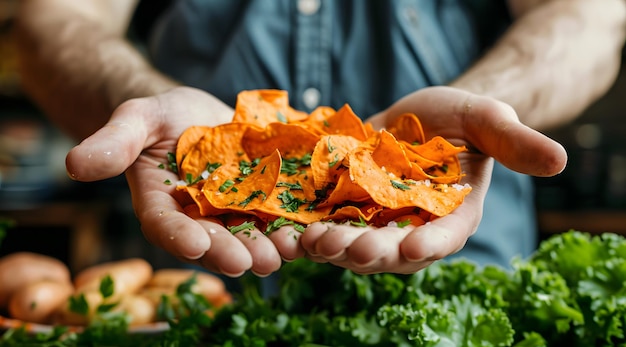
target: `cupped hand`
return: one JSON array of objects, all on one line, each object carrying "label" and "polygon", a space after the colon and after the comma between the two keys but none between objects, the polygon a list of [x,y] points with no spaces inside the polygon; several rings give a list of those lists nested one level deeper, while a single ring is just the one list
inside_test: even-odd
[{"label": "cupped hand", "polygon": [[379,228],[353,226],[344,224],[320,223],[311,224],[301,236],[301,243],[309,258],[318,262],[328,262],[363,274],[384,272],[401,273],[413,273],[463,248],[470,236],[476,231],[482,216],[483,204],[490,182],[494,158],[512,170],[535,176],[550,176],[558,174],[564,169],[567,159],[566,152],[561,145],[540,133],[520,123],[514,110],[508,105],[491,98],[476,95],[449,87],[431,87],[414,92],[401,99],[387,109],[368,119],[377,128],[382,128],[394,117],[407,112],[415,113],[421,121],[427,139],[439,134],[455,145],[465,145],[470,150],[459,155],[461,167],[465,174],[461,182],[472,186],[472,191],[458,208],[448,215],[421,226],[407,226],[402,228],[390,226]]},{"label": "cupped hand", "polygon": [[[261,276],[267,275],[277,270],[281,264],[281,256],[273,242],[258,230],[246,234],[238,233],[234,235],[217,221],[202,217],[197,211],[184,209],[175,198],[175,184],[166,184],[167,179],[173,183],[178,181],[177,175],[168,170],[161,168],[159,164],[167,164],[167,152],[175,152],[177,141],[181,133],[190,126],[197,125],[213,126],[231,121],[233,113],[232,109],[207,93],[193,88],[178,87],[158,96],[128,100],[116,109],[107,124],[71,150],[66,157],[67,170],[71,178],[82,181],[97,181],[125,173],[132,196],[133,207],[145,236],[151,243],[164,249],[181,260],[202,266],[210,270],[235,277],[249,270]],[[283,248],[295,247],[289,244],[283,244]]]}]

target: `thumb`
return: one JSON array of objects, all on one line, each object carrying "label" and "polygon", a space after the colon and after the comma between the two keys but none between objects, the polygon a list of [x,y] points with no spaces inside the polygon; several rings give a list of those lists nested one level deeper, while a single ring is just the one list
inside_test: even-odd
[{"label": "thumb", "polygon": [[128,104],[123,104],[115,110],[107,124],[70,150],[66,158],[66,167],[69,177],[75,180],[88,182],[106,179],[120,175],[137,159],[144,147],[149,133],[143,117],[137,116],[137,109]]},{"label": "thumb", "polygon": [[518,118],[513,108],[506,104],[488,97],[472,95],[467,100],[464,106],[464,120],[467,138],[478,150],[494,158],[508,168],[515,171],[535,176],[545,177],[559,174],[565,167],[567,160],[567,153],[562,145],[539,132],[521,123]]}]

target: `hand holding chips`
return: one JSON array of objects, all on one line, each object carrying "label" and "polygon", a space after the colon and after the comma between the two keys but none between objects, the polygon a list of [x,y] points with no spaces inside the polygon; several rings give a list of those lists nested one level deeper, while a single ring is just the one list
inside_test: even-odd
[{"label": "hand holding chips", "polygon": [[[335,182],[335,189],[324,192],[325,201],[318,201],[319,208],[344,207],[334,218],[350,217],[347,223],[314,222],[302,233],[302,223],[251,209],[232,214],[224,213],[211,218],[193,198],[198,196],[191,191],[177,190],[176,180],[186,181],[188,177],[165,170],[167,153],[176,151],[176,143],[187,128],[188,147],[177,146],[181,155],[190,152],[207,129],[232,121],[233,110],[205,92],[186,87],[178,87],[157,96],[130,100],[116,109],[107,125],[79,144],[67,156],[68,175],[77,180],[92,181],[116,176],[125,171],[133,202],[133,207],[147,240],[182,260],[202,266],[210,270],[234,276],[249,270],[265,276],[279,269],[281,261],[306,256],[317,261],[326,261],[360,272],[413,272],[461,248],[478,225],[491,171],[492,156],[517,171],[535,175],[554,175],[562,169],[566,156],[562,148],[541,134],[520,124],[512,110],[493,100],[450,88],[436,87],[423,89],[401,100],[379,116],[370,118],[365,125],[348,117],[331,123],[330,119],[344,111],[321,107],[308,116],[289,109],[285,101],[279,104],[284,113],[252,113],[254,117],[269,116],[266,126],[259,126],[248,135],[263,145],[245,147],[245,151],[273,154],[275,141],[264,135],[267,128],[279,134],[285,130],[278,125],[267,126],[286,117],[304,123],[314,123],[308,129],[327,141],[316,141],[317,155],[329,164],[325,167],[318,165],[315,173],[305,165],[309,156],[281,156],[281,167],[295,174],[279,185],[288,193],[281,194],[281,205],[300,211],[319,198],[305,195],[294,184],[317,186],[301,177],[315,175],[329,178],[325,184]],[[378,143],[394,144],[389,138],[369,143],[362,138],[323,129],[352,129],[350,134],[365,131],[365,139],[373,132],[372,128],[386,127],[399,144],[405,139],[413,146],[412,140],[426,133],[425,139],[438,135],[457,144],[470,144],[486,154],[465,151],[458,153],[463,183],[471,184],[472,192],[451,213],[418,227],[413,227],[436,214],[410,208],[369,208],[362,191],[353,186],[349,171],[350,155],[341,154],[354,137],[368,148]],[[252,174],[247,166],[257,165],[256,154],[248,154],[248,161],[223,170]],[[403,113],[417,113],[423,129],[402,124],[415,122],[411,116],[399,121],[394,131],[393,120]],[[248,208],[268,197],[254,189],[239,203],[246,205],[246,198],[251,197]],[[193,180],[219,168],[216,162],[189,174],[189,179]],[[226,146],[239,146],[226,139],[216,149],[225,153],[240,151]],[[301,149],[312,145],[307,134],[297,141]],[[371,157],[376,161],[388,156],[382,147]],[[390,226],[374,227],[373,222],[388,220]],[[231,183],[225,180],[217,188],[226,190]],[[385,167],[384,172],[398,176],[395,169]],[[409,215],[392,215],[391,211],[403,212],[411,210]],[[370,159],[366,154],[359,154],[356,160]],[[391,188],[402,190],[403,185],[391,184]],[[307,175],[298,175],[298,169],[305,169]],[[406,158],[413,158],[411,151],[405,151]],[[172,162],[181,162],[183,158],[172,158]],[[356,202],[341,206],[347,200]],[[412,182],[399,182],[410,187]],[[408,221],[414,224],[402,227]]]},{"label": "hand holding chips", "polygon": [[[203,216],[218,217],[233,233],[260,229],[269,234],[282,225],[290,224],[303,231],[306,225],[320,221],[376,226],[420,224],[448,214],[461,204],[472,188],[458,183],[463,176],[457,154],[464,151],[464,147],[453,146],[440,136],[426,141],[419,120],[414,114],[406,113],[400,116],[385,130],[377,131],[361,121],[347,105],[336,111],[327,107],[318,108],[310,116],[289,107],[287,92],[276,90],[256,90],[240,92],[232,122],[212,127],[192,127],[180,136],[175,157],[180,178],[177,189],[188,194]],[[232,225],[226,222],[234,216],[246,222],[240,225]]]}]

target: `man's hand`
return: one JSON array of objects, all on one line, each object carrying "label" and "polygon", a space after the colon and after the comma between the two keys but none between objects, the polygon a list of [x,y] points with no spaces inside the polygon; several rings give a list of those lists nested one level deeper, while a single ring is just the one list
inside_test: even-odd
[{"label": "man's hand", "polygon": [[465,175],[460,183],[469,183],[473,189],[462,204],[450,214],[419,227],[409,226],[403,228],[393,227],[376,228],[324,223],[315,223],[309,226],[301,238],[302,245],[311,259],[320,262],[328,262],[361,273],[391,272],[396,273],[410,273],[420,270],[436,260],[441,259],[460,250],[477,228],[481,219],[484,199],[489,185],[494,158],[512,170],[536,176],[549,176],[557,174],[564,169],[568,157],[562,146],[536,131],[520,123],[515,112],[510,106],[490,98],[475,95],[450,87],[431,87],[413,93],[400,100],[388,109],[370,118],[370,122],[377,128],[384,127],[388,120],[402,113],[409,112],[414,113],[420,118],[427,138],[439,135],[456,145],[466,145],[470,151],[458,155]]},{"label": "man's hand", "polygon": [[[257,230],[249,237],[240,233],[234,235],[220,224],[191,211],[185,211],[174,197],[177,175],[171,171],[160,168],[158,164],[167,164],[167,153],[175,151],[178,138],[185,129],[193,125],[207,125],[212,126],[231,121],[233,110],[205,92],[185,87],[178,87],[158,96],[130,100],[117,108],[106,125],[70,151],[66,160],[68,173],[74,180],[93,181],[113,177],[125,172],[132,196],[134,210],[141,224],[145,237],[153,244],[162,248],[182,260],[200,265],[210,270],[236,277],[249,269],[260,275],[267,275],[277,270],[281,264],[281,258],[273,243]],[[166,179],[173,183],[167,186]]]}]

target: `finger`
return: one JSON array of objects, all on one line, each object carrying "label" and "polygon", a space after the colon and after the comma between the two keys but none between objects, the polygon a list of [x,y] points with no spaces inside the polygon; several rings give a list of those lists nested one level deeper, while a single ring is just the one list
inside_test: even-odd
[{"label": "finger", "polygon": [[235,233],[235,237],[246,247],[252,258],[252,262],[251,271],[257,275],[257,276],[264,277],[278,270],[281,265],[281,257],[278,251],[270,239],[257,229],[246,231],[242,231]]},{"label": "finger", "polygon": [[389,227],[384,227],[364,233],[353,241],[347,251],[348,258],[355,266],[364,270],[373,271],[390,271],[398,266],[403,258],[399,252],[399,244],[411,230],[409,229]]},{"label": "finger", "polygon": [[315,246],[318,239],[329,229],[330,223],[322,222],[316,222],[308,225],[300,239],[300,243],[305,251],[307,252],[307,257],[318,257],[317,251]]},{"label": "finger", "polygon": [[400,253],[410,262],[420,262],[441,259],[460,250],[465,244],[470,236],[476,231],[482,217],[483,205],[490,183],[490,174],[493,168],[493,160],[479,154],[469,154],[463,164],[468,173],[469,183],[472,187],[471,193],[466,196],[462,204],[457,207],[452,213],[415,228],[400,242]]},{"label": "finger", "polygon": [[287,225],[276,230],[269,234],[269,239],[274,243],[280,254],[282,259],[288,262],[295,260],[295,259],[304,257],[305,251],[299,240],[303,234],[295,229],[293,226]]},{"label": "finger", "polygon": [[208,269],[218,272],[231,277],[239,277],[247,271],[251,269],[254,264],[252,255],[247,247],[238,238],[233,235],[223,226],[213,223],[200,220],[198,221],[208,232],[211,238],[212,246],[199,260],[201,266]]},{"label": "finger", "polygon": [[227,275],[231,277],[238,277],[253,266],[253,259],[249,250],[240,240],[233,236],[231,232],[219,222],[212,218],[205,218],[200,215],[199,209],[196,205],[192,205],[185,209],[185,213],[196,221],[205,231],[211,241],[211,247],[197,260],[197,264],[209,270]]},{"label": "finger", "polygon": [[320,236],[315,243],[315,254],[316,254],[329,260],[341,260],[347,257],[346,251],[357,238],[372,229],[371,227],[358,227],[345,224],[337,224],[329,227],[327,231]]},{"label": "finger", "polygon": [[470,95],[461,107],[464,113],[463,122],[468,140],[482,152],[493,157],[511,170],[535,176],[553,176],[563,171],[567,161],[567,153],[562,145],[539,132],[519,122],[518,118],[514,110],[508,105],[491,98],[474,95]]},{"label": "finger", "polygon": [[158,191],[145,192],[142,197],[133,196],[135,206],[143,206],[140,208],[135,208],[143,233],[148,241],[173,255],[191,259],[196,259],[202,256],[212,245],[211,239],[204,228],[197,222],[189,217],[178,205],[174,199],[168,193]]},{"label": "finger", "polygon": [[70,178],[81,181],[96,181],[116,176],[124,172],[138,157],[146,144],[148,134],[154,130],[147,127],[153,127],[153,123],[146,124],[138,114],[145,111],[140,107],[143,103],[135,101],[130,101],[120,106],[115,112],[107,124],[92,135],[70,150],[66,158],[66,168]]}]

